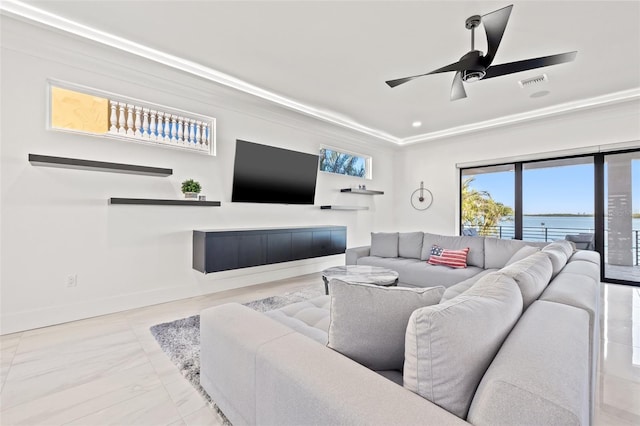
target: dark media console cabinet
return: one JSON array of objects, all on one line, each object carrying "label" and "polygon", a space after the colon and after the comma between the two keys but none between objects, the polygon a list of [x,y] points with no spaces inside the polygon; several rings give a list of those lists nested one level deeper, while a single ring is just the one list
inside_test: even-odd
[{"label": "dark media console cabinet", "polygon": [[346,249],[346,226],[322,226],[318,227],[306,227],[228,230],[193,230],[193,268],[204,273],[209,273],[255,266],[340,254],[344,253]]}]

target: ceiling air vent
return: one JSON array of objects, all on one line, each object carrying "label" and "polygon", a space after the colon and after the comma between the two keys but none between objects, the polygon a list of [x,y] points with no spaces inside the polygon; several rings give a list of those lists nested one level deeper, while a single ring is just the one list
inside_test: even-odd
[{"label": "ceiling air vent", "polygon": [[546,74],[542,74],[531,78],[521,80],[518,82],[521,88],[529,87],[535,85],[548,81],[548,78]]}]

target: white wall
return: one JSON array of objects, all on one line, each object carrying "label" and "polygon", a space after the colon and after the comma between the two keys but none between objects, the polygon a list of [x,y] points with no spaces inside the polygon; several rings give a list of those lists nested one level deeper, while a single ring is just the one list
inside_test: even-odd
[{"label": "white wall", "polygon": [[[455,164],[474,162],[493,164],[505,158],[522,158],[532,155],[540,158],[566,155],[566,150],[582,150],[586,147],[615,144],[640,147],[640,104],[637,100],[605,107],[590,109],[478,132],[436,140],[422,144],[404,147],[396,159],[395,170],[395,195],[397,229],[401,231],[419,230],[444,234],[454,234],[458,232],[459,210],[459,171]],[[420,212],[412,208],[409,202],[410,193],[419,186],[420,181],[424,181],[426,187],[432,191],[434,198],[433,204],[428,210]]]},{"label": "white wall", "polygon": [[[267,103],[263,101],[119,51],[2,16],[1,140],[1,286],[2,334],[17,331],[313,272],[344,262],[344,255],[205,275],[191,269],[191,230],[196,229],[306,225],[346,225],[349,246],[368,244],[370,231],[394,229],[393,166],[395,150],[380,142]],[[45,130],[47,78],[62,80],[218,118],[218,155],[214,157],[96,137]],[[386,195],[373,197],[339,193],[340,188],[363,183],[361,179],[319,173],[315,206],[256,205],[230,203],[236,138],[315,154],[323,144],[373,155],[375,178],[366,182],[367,187],[386,191]],[[173,168],[173,176],[163,178],[32,166],[26,159],[30,153]],[[200,181],[208,200],[222,200],[221,208],[107,205],[108,197],[181,198],[180,182],[189,177]],[[320,211],[319,204],[368,205],[372,210],[352,212]],[[79,286],[67,289],[65,280],[68,274],[77,274]]]}]

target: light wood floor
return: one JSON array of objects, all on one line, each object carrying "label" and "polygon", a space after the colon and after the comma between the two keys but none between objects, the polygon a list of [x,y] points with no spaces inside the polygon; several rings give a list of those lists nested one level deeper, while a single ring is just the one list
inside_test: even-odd
[{"label": "light wood floor", "polygon": [[[218,425],[221,421],[162,352],[148,330],[151,325],[193,315],[208,307],[232,301],[242,303],[256,299],[297,290],[312,284],[322,286],[320,274],[312,274],[290,279],[118,313],[0,337],[1,353],[1,367],[0,424],[51,425],[65,424],[84,425]],[[598,382],[596,425],[640,425],[640,288],[603,285],[602,346]]]}]

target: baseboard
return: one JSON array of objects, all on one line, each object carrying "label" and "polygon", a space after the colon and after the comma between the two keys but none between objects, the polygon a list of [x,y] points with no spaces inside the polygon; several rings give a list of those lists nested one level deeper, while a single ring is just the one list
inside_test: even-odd
[{"label": "baseboard", "polygon": [[144,292],[131,293],[105,298],[7,314],[1,315],[0,328],[0,335],[30,330],[124,311],[224,291],[317,272],[332,266],[344,264],[344,254],[326,257],[222,272],[205,275],[194,270],[196,285],[162,288]]}]

